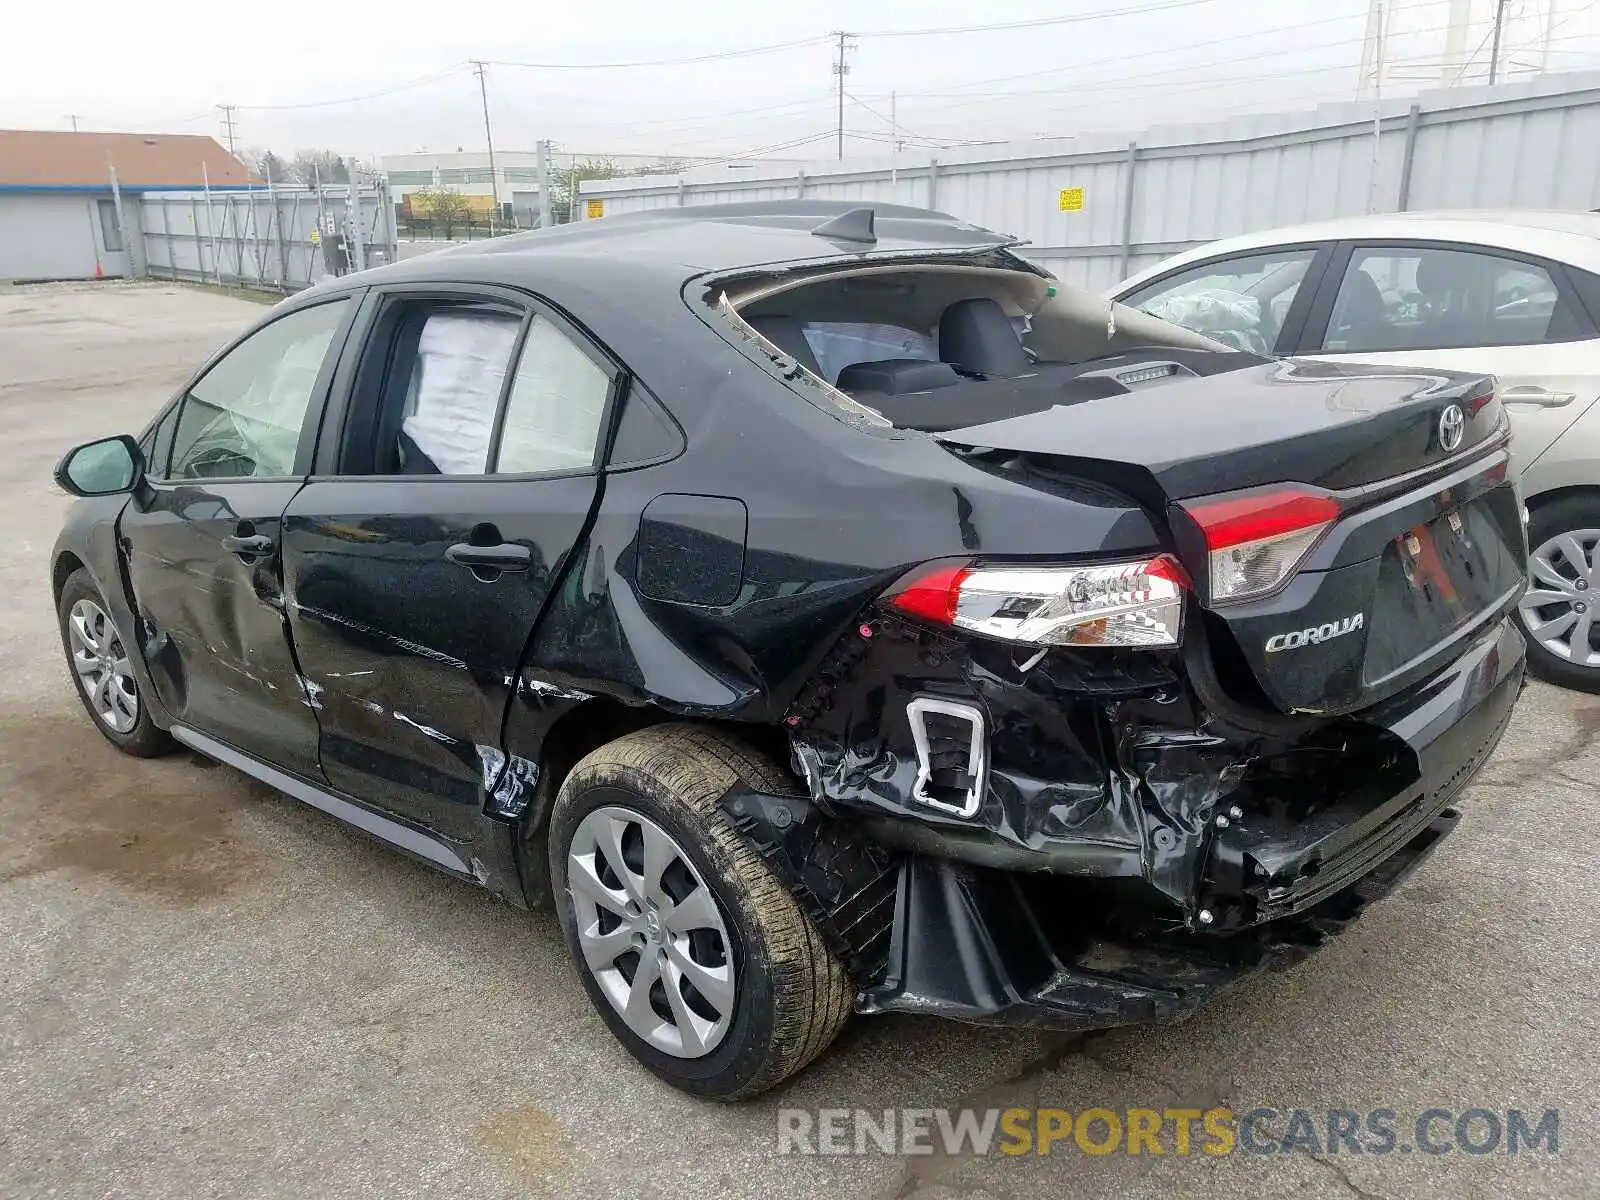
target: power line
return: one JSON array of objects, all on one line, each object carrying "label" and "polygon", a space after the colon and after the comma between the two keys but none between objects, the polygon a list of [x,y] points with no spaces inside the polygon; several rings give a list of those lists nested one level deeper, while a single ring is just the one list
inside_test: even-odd
[{"label": "power line", "polygon": [[892,38],[934,36],[994,32],[1062,25],[1214,4],[1221,0],[1162,0],[1162,2],[1133,7],[1073,14],[1055,17],[959,26],[949,26],[909,29],[868,31],[858,35],[864,38]]},{"label": "power line", "polygon": [[[1180,64],[1140,75],[1120,76],[1119,81],[1109,83],[1091,82],[1080,86],[1100,91],[1126,90],[1130,85],[1139,81],[1168,78],[1175,75],[1222,65],[1217,60],[1203,63]],[[960,97],[959,102],[936,106],[928,111],[938,111],[966,107],[962,101],[968,96],[979,96],[983,93],[949,92],[911,93],[917,95]],[[1348,38],[1296,48],[1302,50],[1313,50],[1335,48],[1352,45],[1352,39]],[[993,94],[1015,97],[1055,94],[1059,89],[1054,88]],[[1079,69],[1125,63],[1125,58],[1108,59],[1078,64]],[[1041,72],[1032,72],[1006,78],[973,82],[1004,82],[1011,78],[1026,78],[1058,73],[1059,68]],[[1292,75],[1331,69],[1346,69],[1342,64],[1335,68],[1302,68],[1287,73]],[[1408,32],[1417,34],[1437,32],[1445,27],[1437,26]],[[1238,39],[1229,38],[1216,41],[1230,41]],[[899,93],[903,98],[908,93]],[[1096,106],[1092,102],[1087,107]]]},{"label": "power line", "polygon": [[689,160],[681,165],[680,170],[717,165],[728,162],[736,161],[827,140],[833,136],[833,131],[825,130],[821,132],[786,141],[749,149],[724,156]]},{"label": "power line", "polygon": [[492,65],[547,70],[606,70],[688,65],[766,54],[804,46],[818,45],[832,40],[832,35],[819,35],[784,42],[685,57],[619,62],[585,63],[563,62],[534,62],[503,60],[484,60]]},{"label": "power line", "polygon": [[[1140,52],[1140,59],[1246,41],[1254,41],[1280,33],[1292,33],[1322,25],[1352,22],[1356,18],[1349,13],[1297,23],[1290,26],[1277,26],[1266,29]],[[1107,58],[1075,63],[1070,65],[945,85],[950,91],[935,90],[912,92],[900,91],[899,96],[955,95],[972,87],[1079,71],[1088,68],[1102,66],[1126,67],[1129,61],[1127,53]],[[1390,5],[1390,13],[1422,8],[1436,8],[1436,0],[1418,0],[1414,3]],[[1359,39],[1344,38],[1334,42],[1306,47],[1294,47],[1296,51],[1348,45]],[[1407,30],[1405,36],[1435,30]],[[1219,63],[1213,61],[1196,66],[1213,66]]]},{"label": "power line", "polygon": [[244,111],[285,111],[310,109],[359,103],[382,98],[429,84],[468,66],[468,62],[460,61],[451,64],[447,67],[379,91],[344,98],[283,104],[236,105],[231,107]]}]

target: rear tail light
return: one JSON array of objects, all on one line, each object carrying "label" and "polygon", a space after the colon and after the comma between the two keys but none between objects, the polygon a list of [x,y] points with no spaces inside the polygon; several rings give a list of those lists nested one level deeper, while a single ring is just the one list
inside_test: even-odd
[{"label": "rear tail light", "polygon": [[1196,523],[1204,538],[1208,554],[1209,596],[1213,603],[1259,598],[1279,589],[1294,573],[1307,554],[1340,515],[1340,505],[1327,494],[1299,488],[1281,488],[1247,494],[1182,502],[1182,507]]},{"label": "rear tail light", "polygon": [[1187,577],[1176,560],[1164,555],[1138,562],[1066,567],[933,565],[913,573],[886,596],[888,603],[902,613],[940,624],[1003,640],[1036,645],[1163,647],[1178,645]]}]

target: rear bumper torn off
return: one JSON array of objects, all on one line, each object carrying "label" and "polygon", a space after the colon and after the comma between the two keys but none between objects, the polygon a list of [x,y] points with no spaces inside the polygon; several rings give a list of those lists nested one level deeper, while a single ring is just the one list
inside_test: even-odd
[{"label": "rear bumper torn off", "polygon": [[1073,915],[1052,905],[1050,888],[1031,888],[1032,878],[913,855],[902,872],[884,980],[861,991],[857,1006],[862,1013],[911,1012],[988,1024],[1018,1025],[1082,1031],[1181,1018],[1254,973],[1291,966],[1319,948],[1392,890],[1454,829],[1460,814],[1447,808],[1354,884],[1297,915],[1226,938],[1182,932],[1111,931],[1081,940],[1075,936]]}]

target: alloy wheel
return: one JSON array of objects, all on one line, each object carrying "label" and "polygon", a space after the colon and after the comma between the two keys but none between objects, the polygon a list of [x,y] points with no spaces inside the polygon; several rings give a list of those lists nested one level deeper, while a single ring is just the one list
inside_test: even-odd
[{"label": "alloy wheel", "polygon": [[1600,648],[1595,647],[1595,606],[1600,590],[1600,529],[1581,529],[1559,534],[1536,546],[1529,559],[1531,584],[1519,604],[1520,615],[1529,636],[1552,654],[1583,667],[1600,667]]},{"label": "alloy wheel", "polygon": [[728,929],[707,884],[679,844],[658,824],[626,807],[603,806],[587,814],[575,829],[568,853],[567,885],[574,907],[578,942],[588,970],[630,1030],[657,1050],[679,1058],[699,1058],[713,1051],[727,1033],[735,1010],[736,984]]},{"label": "alloy wheel", "polygon": [[68,621],[68,633],[72,663],[77,679],[98,719],[115,732],[125,734],[133,730],[139,719],[139,701],[136,684],[124,646],[109,616],[92,600],[80,599],[70,609]]}]

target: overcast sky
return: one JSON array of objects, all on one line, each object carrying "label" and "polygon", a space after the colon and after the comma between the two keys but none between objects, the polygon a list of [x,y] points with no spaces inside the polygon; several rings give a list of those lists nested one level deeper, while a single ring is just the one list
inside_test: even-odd
[{"label": "overcast sky", "polygon": [[[769,152],[775,158],[832,158],[835,115],[832,30],[858,32],[848,56],[847,154],[885,154],[894,92],[896,125],[913,144],[1052,136],[1300,107],[1354,97],[1369,0],[857,0],[753,4],[734,0],[611,0],[531,5],[402,0],[364,6],[277,0],[268,5],[189,0],[130,6],[125,0],[75,0],[70,4],[26,6],[10,14],[0,48],[0,127],[70,128],[69,113],[86,128],[221,134],[219,103],[235,104],[239,146],[331,149],[364,157],[417,150],[483,149],[484,134],[477,82],[465,60],[484,58],[497,149],[529,149],[542,136],[571,151],[672,153],[697,158],[742,154],[825,134],[827,139]],[[1514,77],[1536,66],[1548,24],[1551,69],[1600,67],[1600,6],[1587,0],[1511,0],[1501,69]],[[1390,0],[1385,91],[1398,94],[1437,84],[1450,0]],[[1493,0],[1472,0],[1472,77],[1486,73]],[[552,64],[632,63],[720,54],[815,38],[768,52],[681,65],[564,69]],[[1031,22],[1018,28],[910,35],[907,30]]]}]

